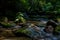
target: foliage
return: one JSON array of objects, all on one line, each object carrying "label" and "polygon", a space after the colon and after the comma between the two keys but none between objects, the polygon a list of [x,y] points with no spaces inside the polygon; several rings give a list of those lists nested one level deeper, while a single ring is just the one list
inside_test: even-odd
[{"label": "foliage", "polygon": [[[48,12],[52,14],[51,12],[56,13],[56,14],[60,14],[60,0],[0,0],[0,4],[1,6],[0,6],[0,9],[1,11],[0,11],[0,16],[7,16],[9,19],[14,20],[16,16],[16,15],[18,12],[23,12],[23,13],[26,12],[27,14],[33,14],[34,13],[34,14],[40,14],[41,15],[41,14],[45,14],[48,13]],[[45,13],[43,13],[44,11]],[[11,17],[13,17],[11,18]],[[42,13],[41,12],[42,12]],[[13,19],[12,19],[13,18]]]},{"label": "foliage", "polygon": [[60,26],[59,24],[56,28],[56,31],[59,32],[60,32]]},{"label": "foliage", "polygon": [[[16,22],[17,21],[22,20],[19,22],[21,22],[25,23],[26,21],[24,17],[24,14],[20,12],[16,13],[18,14],[16,18]],[[19,20],[17,20],[17,19],[18,19]]]}]

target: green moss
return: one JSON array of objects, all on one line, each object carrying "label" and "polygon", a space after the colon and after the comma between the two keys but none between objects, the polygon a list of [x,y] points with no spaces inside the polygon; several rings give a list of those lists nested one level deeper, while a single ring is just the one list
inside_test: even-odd
[{"label": "green moss", "polygon": [[22,28],[18,30],[15,32],[21,33],[28,34],[32,33],[29,31],[25,29],[27,28]]}]

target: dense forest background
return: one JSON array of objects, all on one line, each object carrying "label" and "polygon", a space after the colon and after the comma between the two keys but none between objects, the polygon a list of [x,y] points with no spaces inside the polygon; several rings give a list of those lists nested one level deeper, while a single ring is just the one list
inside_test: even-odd
[{"label": "dense forest background", "polygon": [[28,16],[32,18],[31,15],[39,15],[39,16],[43,15],[48,16],[46,15],[50,16],[48,15],[54,15],[54,17],[59,17],[60,13],[60,0],[0,0],[0,17],[2,18],[3,17],[7,17],[12,20],[15,19],[18,13],[19,12],[24,13]]}]

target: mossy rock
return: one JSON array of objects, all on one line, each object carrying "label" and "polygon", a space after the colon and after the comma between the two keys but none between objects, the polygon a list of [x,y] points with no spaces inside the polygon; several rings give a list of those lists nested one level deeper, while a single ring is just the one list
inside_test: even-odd
[{"label": "mossy rock", "polygon": [[0,23],[2,24],[4,28],[9,28],[13,26],[9,23],[5,23],[4,22]]}]

